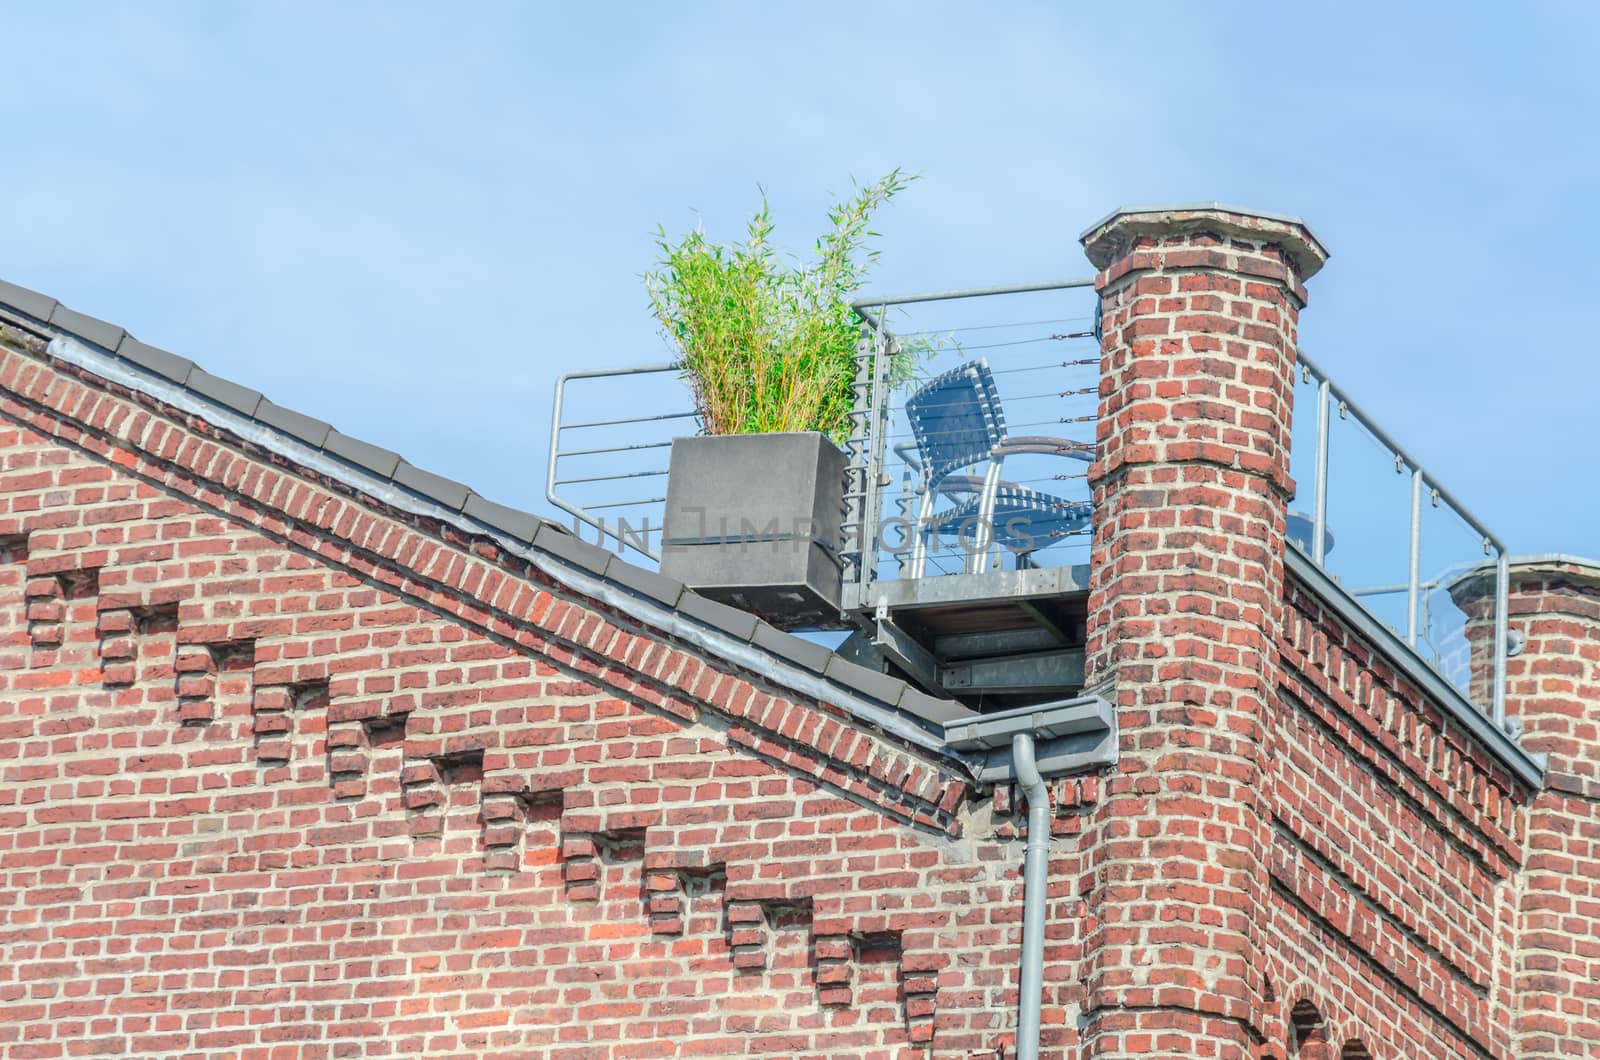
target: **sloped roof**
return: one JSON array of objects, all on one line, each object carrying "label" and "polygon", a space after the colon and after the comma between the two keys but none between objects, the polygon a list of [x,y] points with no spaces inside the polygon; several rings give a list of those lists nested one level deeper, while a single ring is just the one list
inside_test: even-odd
[{"label": "sloped roof", "polygon": [[390,506],[442,519],[471,534],[488,534],[524,554],[578,595],[606,597],[639,620],[690,640],[703,650],[748,669],[757,658],[762,672],[776,683],[833,704],[868,722],[920,745],[961,758],[945,741],[944,726],[977,716],[957,702],[928,695],[900,680],[852,663],[823,646],[779,630],[752,615],[700,596],[682,583],[630,563],[606,549],[582,541],[545,516],[490,501],[466,485],[418,467],[399,454],[345,434],[325,422],[277,404],[251,388],[207,372],[191,360],[137,340],[123,328],[70,309],[49,296],[0,280],[0,321],[48,340],[50,356],[189,411],[300,466],[312,468]]}]

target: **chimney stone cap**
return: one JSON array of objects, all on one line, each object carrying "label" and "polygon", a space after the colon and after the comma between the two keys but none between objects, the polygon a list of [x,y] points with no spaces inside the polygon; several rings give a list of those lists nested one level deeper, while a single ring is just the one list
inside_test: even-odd
[{"label": "chimney stone cap", "polygon": [[1511,574],[1552,573],[1571,575],[1600,585],[1600,560],[1563,553],[1548,553],[1544,554],[1517,555],[1509,556],[1507,562]]},{"label": "chimney stone cap", "polygon": [[1128,238],[1136,235],[1205,228],[1256,239],[1267,237],[1281,244],[1292,259],[1298,278],[1302,282],[1318,272],[1331,254],[1302,218],[1209,201],[1203,202],[1124,206],[1114,210],[1081,232],[1080,239],[1092,264],[1100,270],[1125,251]]},{"label": "chimney stone cap", "polygon": [[[1556,577],[1600,594],[1600,560],[1561,553],[1513,555],[1507,557],[1508,576],[1512,583],[1524,578]],[[1494,561],[1488,560],[1454,576],[1445,586],[1459,606],[1465,602],[1492,594],[1495,590],[1496,566]]]}]

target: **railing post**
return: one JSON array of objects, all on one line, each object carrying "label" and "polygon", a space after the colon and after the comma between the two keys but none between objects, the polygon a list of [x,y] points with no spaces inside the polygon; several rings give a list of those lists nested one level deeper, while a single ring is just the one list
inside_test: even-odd
[{"label": "railing post", "polygon": [[1419,625],[1421,542],[1421,504],[1423,477],[1420,468],[1412,468],[1411,503],[1409,537],[1409,560],[1407,590],[1407,624],[1406,637],[1408,645],[1415,647],[1418,641]]},{"label": "railing post", "polygon": [[1505,550],[1501,548],[1498,556],[1496,574],[1493,665],[1492,717],[1495,725],[1504,730],[1506,723],[1506,671],[1508,631],[1509,561]]},{"label": "railing post", "polygon": [[1329,416],[1330,385],[1328,379],[1319,377],[1316,446],[1314,480],[1314,497],[1312,558],[1319,567],[1323,566],[1325,559],[1325,540],[1327,516],[1327,482],[1330,426]]},{"label": "railing post", "polygon": [[913,545],[912,536],[916,528],[913,518],[916,511],[916,502],[913,481],[908,467],[902,463],[900,490],[897,500],[897,515],[901,533],[901,540],[895,552],[898,579],[906,577],[911,558]]},{"label": "railing post", "polygon": [[871,374],[864,477],[864,499],[860,529],[860,564],[858,568],[858,600],[862,606],[869,604],[868,591],[876,573],[880,486],[886,454],[887,395],[892,338],[887,337],[884,329],[887,306],[881,306],[872,342],[873,355],[869,363]]},{"label": "railing post", "polygon": [[865,562],[863,530],[868,470],[868,423],[871,412],[870,397],[870,374],[873,362],[874,331],[864,319],[858,342],[855,377],[852,383],[853,406],[850,415],[850,436],[846,442],[849,459],[844,504],[845,508],[841,531],[841,559],[848,562],[853,557],[857,567],[844,571],[842,610],[849,612],[860,607],[860,571]]}]

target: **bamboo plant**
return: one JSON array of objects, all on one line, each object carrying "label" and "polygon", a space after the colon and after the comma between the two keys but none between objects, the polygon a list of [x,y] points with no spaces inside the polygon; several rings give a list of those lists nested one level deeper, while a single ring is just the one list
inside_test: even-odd
[{"label": "bamboo plant", "polygon": [[[896,169],[872,184],[855,187],[852,195],[833,204],[827,216],[832,228],[816,241],[813,261],[802,262],[780,255],[771,242],[774,225],[766,196],[749,222],[744,243],[712,243],[699,227],[674,241],[658,227],[659,260],[645,278],[653,312],[678,350],[685,377],[691,387],[702,430],[710,435],[817,430],[840,444],[849,436],[860,322],[849,305],[879,253],[866,245],[877,234],[868,227],[873,213],[916,178]],[[895,357],[890,381],[901,383],[910,373],[914,352]]]}]

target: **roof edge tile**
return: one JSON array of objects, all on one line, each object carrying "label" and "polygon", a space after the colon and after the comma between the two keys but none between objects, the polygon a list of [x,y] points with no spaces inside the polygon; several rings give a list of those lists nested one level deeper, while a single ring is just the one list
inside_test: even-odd
[{"label": "roof edge tile", "polygon": [[396,484],[424,495],[442,506],[454,511],[461,511],[472,491],[466,485],[438,474],[420,469],[402,457],[391,477]]},{"label": "roof edge tile", "polygon": [[892,706],[898,706],[909,687],[905,681],[868,668],[832,653],[823,675],[831,681]]},{"label": "roof edge tile", "polygon": [[758,621],[751,643],[819,675],[824,673],[830,659],[836,657],[834,652],[824,646],[782,631],[764,621]]},{"label": "roof edge tile", "polygon": [[524,544],[531,544],[546,520],[531,513],[489,501],[473,492],[468,497],[462,510],[465,515]]},{"label": "roof edge tile", "polygon": [[688,589],[682,582],[629,563],[614,554],[607,566],[604,576],[609,580],[675,609]]},{"label": "roof edge tile", "polygon": [[76,311],[57,303],[46,322],[54,327],[58,327],[108,351],[115,352],[127,333],[123,328]]},{"label": "roof edge tile", "polygon": [[547,524],[540,529],[532,543],[534,548],[546,552],[576,565],[582,569],[596,575],[603,576],[613,554],[601,547],[584,542],[553,524]]},{"label": "roof edge tile", "polygon": [[8,305],[26,316],[31,317],[46,324],[59,304],[55,299],[27,288],[0,280],[0,304]]},{"label": "roof edge tile", "polygon": [[710,599],[692,590],[686,590],[678,602],[678,610],[693,619],[718,630],[738,640],[749,642],[754,637],[759,620],[754,614]]},{"label": "roof edge tile", "polygon": [[236,411],[252,417],[265,399],[259,392],[195,367],[184,384],[186,388]]},{"label": "roof edge tile", "polygon": [[267,425],[320,449],[333,429],[330,424],[315,418],[275,404],[269,400],[263,399],[254,413],[255,418]]},{"label": "roof edge tile", "polygon": [[194,362],[165,350],[141,342],[126,335],[115,351],[117,355],[180,385],[185,385],[197,366]]},{"label": "roof edge tile", "polygon": [[329,432],[322,445],[323,450],[360,469],[367,471],[384,479],[391,479],[402,459],[400,454],[342,433],[335,429]]}]

